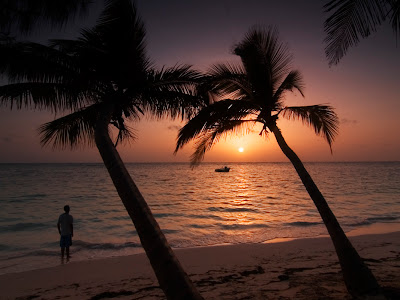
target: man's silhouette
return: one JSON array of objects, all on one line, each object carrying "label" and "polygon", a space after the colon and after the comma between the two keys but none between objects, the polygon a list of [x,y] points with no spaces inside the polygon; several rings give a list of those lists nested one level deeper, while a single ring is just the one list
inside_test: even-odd
[{"label": "man's silhouette", "polygon": [[57,226],[60,236],[61,257],[64,258],[64,252],[66,248],[66,252],[67,258],[70,258],[69,249],[69,248],[72,244],[73,228],[73,219],[72,215],[69,214],[70,209],[69,205],[65,205],[64,208],[65,213],[61,214],[58,219]]}]

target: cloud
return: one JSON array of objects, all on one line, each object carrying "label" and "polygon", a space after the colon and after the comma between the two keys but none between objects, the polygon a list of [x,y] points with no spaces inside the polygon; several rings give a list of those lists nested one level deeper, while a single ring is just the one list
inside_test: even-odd
[{"label": "cloud", "polygon": [[181,126],[176,125],[172,125],[167,127],[168,130],[177,131],[181,129]]},{"label": "cloud", "polygon": [[353,120],[345,118],[344,117],[341,121],[341,124],[346,125],[356,125],[360,122],[357,120]]}]

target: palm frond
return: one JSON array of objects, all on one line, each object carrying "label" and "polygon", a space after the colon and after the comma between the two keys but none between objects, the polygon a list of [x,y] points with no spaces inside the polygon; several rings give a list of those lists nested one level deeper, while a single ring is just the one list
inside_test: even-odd
[{"label": "palm frond", "polygon": [[234,133],[240,136],[241,135],[246,134],[250,132],[252,127],[256,122],[253,120],[223,120],[223,122],[217,124],[213,127],[203,132],[198,136],[197,141],[195,145],[195,150],[191,157],[191,163],[192,167],[200,163],[203,159],[206,151],[210,150],[221,138],[226,137],[229,133]]},{"label": "palm frond", "polygon": [[257,105],[249,101],[231,100],[222,100],[214,103],[202,109],[195,117],[188,121],[186,125],[182,127],[178,134],[177,143],[175,153],[186,144],[200,135],[210,131],[213,131],[224,124],[232,124],[228,122],[242,121],[246,118],[256,114],[260,109]]},{"label": "palm frond", "polygon": [[137,136],[135,131],[134,128],[131,127],[125,124],[124,124],[123,128],[119,128],[118,130],[118,134],[115,142],[114,145],[116,147],[121,143],[128,142],[128,143],[132,140],[136,140]]},{"label": "palm frond", "polygon": [[54,48],[65,54],[71,56],[75,56],[78,52],[79,54],[79,49],[81,49],[85,46],[85,42],[81,39],[74,40],[64,39],[50,39],[49,42],[49,47]]},{"label": "palm frond", "polygon": [[285,91],[293,91],[293,89],[297,89],[304,98],[303,88],[304,90],[304,85],[303,78],[300,72],[296,70],[290,72],[289,73],[283,81],[275,93],[274,98],[275,98],[274,102],[278,104],[282,96]]},{"label": "palm frond", "polygon": [[204,78],[201,73],[195,70],[189,65],[175,65],[177,66],[166,68],[163,67],[160,71],[154,70],[150,70],[148,73],[148,77],[147,79],[150,83],[151,87],[156,88],[168,88],[168,90],[185,93],[193,91],[195,86]]},{"label": "palm frond", "polygon": [[49,110],[52,112],[56,113],[60,110],[74,110],[81,106],[83,103],[87,103],[90,96],[89,92],[84,90],[82,91],[77,86],[57,83],[47,83],[27,82],[25,83],[19,83],[0,86],[0,106],[10,107],[12,110],[15,106],[17,109],[26,108],[31,108]]},{"label": "palm frond", "polygon": [[247,34],[242,42],[237,45],[234,51],[235,54],[240,56],[250,82],[251,82],[257,98],[271,101],[272,97],[283,77],[289,70],[292,57],[288,50],[287,45],[280,42],[278,36],[278,32],[275,28],[271,27],[265,29],[257,27],[253,27]]},{"label": "palm frond", "polygon": [[[102,65],[104,75],[108,74],[116,84],[123,88],[131,82],[134,81],[138,83],[145,80],[143,70],[146,70],[152,66],[146,54],[146,32],[144,24],[137,11],[135,4],[129,0],[107,0],[105,8],[100,16],[96,25],[92,30],[102,42],[101,48],[105,50],[107,58]],[[88,39],[88,34],[84,37]]]},{"label": "palm frond", "polygon": [[322,136],[328,143],[332,152],[332,144],[335,138],[338,133],[338,129],[339,121],[337,116],[332,107],[327,105],[313,105],[311,106],[287,107],[282,110],[283,116],[289,119],[299,119],[303,121],[303,123],[313,128],[314,128],[316,134]]},{"label": "palm frond", "polygon": [[0,73],[7,75],[10,82],[24,81],[41,82],[57,82],[71,80],[78,75],[79,68],[72,58],[57,50],[47,46],[36,43],[26,42],[16,42],[14,43],[0,43]]},{"label": "palm frond", "polygon": [[369,36],[371,32],[375,32],[377,28],[385,18],[387,13],[386,1],[378,0],[331,0],[324,5],[325,11],[331,14],[324,24],[324,29],[327,35],[325,41],[327,44],[325,51],[327,57],[330,65],[337,64],[346,53],[350,47],[357,45],[361,39]]},{"label": "palm frond", "polygon": [[187,93],[183,94],[175,91],[171,91],[166,89],[166,90],[151,91],[151,93],[143,94],[143,100],[141,105],[144,109],[144,111],[149,113],[153,117],[157,119],[169,118],[173,119],[180,118],[183,120],[192,118],[205,104],[204,103],[208,100],[203,97],[201,97],[195,93]]},{"label": "palm frond", "polygon": [[208,80],[209,90],[215,94],[220,97],[235,99],[241,99],[245,97],[251,98],[253,93],[251,85],[247,78],[245,69],[240,65],[226,63],[224,64],[216,64],[211,67],[208,72],[209,77]]},{"label": "palm frond", "polygon": [[62,47],[58,48],[56,43],[50,47],[35,43],[25,42],[23,43],[0,43],[0,73],[6,75],[10,83],[17,83],[8,85],[2,87],[0,95],[3,99],[15,101],[25,105],[34,104],[36,108],[44,109],[48,108],[55,111],[58,105],[58,110],[73,109],[86,105],[96,98],[103,88],[102,78],[96,77],[92,69],[83,62],[78,59],[71,53],[62,51]]},{"label": "palm frond", "polygon": [[118,134],[115,143],[115,147],[121,142],[129,141],[129,139],[136,139],[136,135],[134,129],[127,125],[126,120],[134,121],[138,121],[140,119],[140,115],[143,114],[142,105],[141,103],[133,103],[129,97],[122,96],[121,98],[128,98],[125,100],[118,99],[113,105],[113,113],[111,117],[110,124],[117,128]]},{"label": "palm frond", "polygon": [[388,1],[390,7],[389,14],[390,18],[390,22],[392,26],[392,28],[397,38],[400,37],[400,1],[398,0],[387,0],[387,3]]},{"label": "palm frond", "polygon": [[2,32],[0,32],[0,43],[15,43],[16,40],[14,36],[12,36],[8,33]]},{"label": "palm frond", "polygon": [[144,104],[140,102],[136,103],[129,98],[129,99],[125,101],[120,101],[118,98],[115,104],[114,118],[118,117],[124,120],[126,119],[132,121],[137,121],[141,118],[139,117],[144,114],[143,108]]},{"label": "palm frond", "polygon": [[86,14],[88,11],[88,7],[92,0],[60,0],[56,1],[52,0],[37,0],[33,1],[29,0],[5,0],[1,1],[0,26],[0,31],[9,31],[16,30],[24,34],[30,33],[32,29],[37,27],[42,24],[49,24],[54,27],[54,26],[63,27],[69,20],[74,19],[76,15]]},{"label": "palm frond", "polygon": [[41,136],[41,143],[43,147],[51,144],[54,149],[64,149],[68,147],[73,149],[83,145],[94,146],[94,136],[95,126],[99,111],[101,111],[99,103],[82,109],[42,125],[38,129]]},{"label": "palm frond", "polygon": [[187,65],[181,66],[177,65],[170,68],[162,68],[160,71],[152,70],[148,72],[147,81],[147,85],[140,91],[142,103],[146,109],[158,118],[168,116],[172,118],[182,117],[182,119],[192,117],[200,108],[205,106],[207,102],[206,96],[198,92],[198,88],[204,79],[203,75]]}]

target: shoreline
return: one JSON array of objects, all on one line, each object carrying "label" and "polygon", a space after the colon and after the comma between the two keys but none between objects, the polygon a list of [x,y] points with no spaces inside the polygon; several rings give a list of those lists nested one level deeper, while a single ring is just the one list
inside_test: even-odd
[{"label": "shoreline", "polygon": [[[320,299],[325,296],[334,299],[350,299],[346,291],[341,274],[340,267],[332,243],[328,237],[313,237],[270,243],[225,245],[179,249],[174,250],[186,271],[199,289],[205,299],[240,299],[244,297],[255,299],[277,299],[281,297],[291,299]],[[107,293],[123,297],[118,299],[155,298],[164,298],[145,254],[141,253],[132,255],[72,262],[59,266],[23,272],[0,275],[0,284],[2,288],[2,299],[14,299],[18,297],[29,300],[34,297],[52,299],[58,298],[67,299],[99,299],[106,298]],[[400,231],[388,233],[357,235],[349,235],[350,240],[365,260],[382,286],[400,291]]]},{"label": "shoreline", "polygon": [[[53,255],[48,257],[42,256],[34,256],[32,260],[28,257],[22,256],[16,259],[12,258],[7,261],[9,262],[1,267],[5,272],[0,269],[0,276],[9,274],[18,273],[56,267],[60,265],[59,251],[55,251]],[[400,231],[400,222],[398,223],[376,223],[360,227],[346,232],[346,236],[350,237],[372,234],[382,234]],[[92,254],[86,253],[83,254],[79,252],[74,254],[74,246],[72,246],[72,262],[78,263],[86,261],[109,259],[109,258],[122,257],[145,253],[142,247],[128,250],[123,252],[117,252],[104,255],[104,253],[100,253],[100,256],[96,256]],[[194,246],[182,248],[177,248],[173,247],[174,251],[188,250],[202,248],[240,245],[243,244],[269,244],[286,242],[305,239],[324,238],[329,237],[328,233],[323,235],[311,236],[289,237],[282,237],[274,238],[260,242],[252,243],[226,243],[203,246]],[[59,250],[59,248],[54,249]]]}]

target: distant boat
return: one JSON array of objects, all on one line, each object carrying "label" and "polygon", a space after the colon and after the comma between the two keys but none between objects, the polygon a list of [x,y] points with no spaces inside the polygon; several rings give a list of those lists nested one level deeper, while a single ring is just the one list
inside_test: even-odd
[{"label": "distant boat", "polygon": [[226,166],[224,167],[215,169],[215,172],[229,172],[230,170],[230,168]]}]

